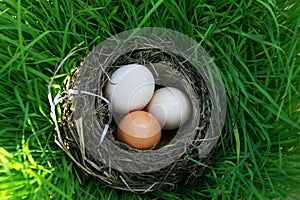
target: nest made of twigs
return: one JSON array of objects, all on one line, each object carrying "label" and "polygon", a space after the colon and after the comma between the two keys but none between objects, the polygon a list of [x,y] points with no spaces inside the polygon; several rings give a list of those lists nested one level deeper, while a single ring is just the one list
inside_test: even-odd
[{"label": "nest made of twigs", "polygon": [[[205,65],[205,61],[196,63],[187,57],[186,52],[180,52],[174,46],[170,45],[170,40],[162,40],[158,41],[147,38],[132,38],[128,40],[111,40],[103,45],[93,49],[85,61],[74,73],[66,90],[73,89],[79,91],[77,95],[72,95],[63,102],[62,120],[56,141],[85,172],[99,178],[111,187],[138,192],[145,192],[153,190],[176,188],[181,180],[187,181],[192,176],[196,176],[202,167],[194,161],[203,162],[207,161],[211,152],[217,141],[219,132],[212,124],[216,118],[214,111],[216,102],[212,97],[211,90],[217,82],[211,85],[208,84],[208,74],[203,74],[199,65]],[[102,143],[100,141],[104,127],[111,119],[111,111],[107,102],[94,96],[89,95],[79,92],[84,91],[105,97],[104,88],[109,81],[112,73],[121,66],[132,63],[137,63],[146,66],[153,74],[156,84],[156,89],[165,86],[172,86],[180,89],[187,94],[191,102],[193,111],[188,121],[182,126],[175,130],[163,132],[161,141],[155,149],[149,150],[142,150],[134,149],[116,140],[115,135],[117,125],[113,120]]]}]

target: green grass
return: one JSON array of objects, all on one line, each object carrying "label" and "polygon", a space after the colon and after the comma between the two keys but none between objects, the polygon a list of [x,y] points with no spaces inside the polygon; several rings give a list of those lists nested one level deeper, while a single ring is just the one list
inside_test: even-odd
[{"label": "green grass", "polygon": [[[0,199],[159,199],[283,199],[300,196],[300,40],[300,2],[290,0],[255,0],[245,1],[222,0],[214,1],[207,0],[187,1],[158,0],[134,1],[125,0],[117,1],[93,0],[38,1],[26,0],[20,1],[2,0],[0,4],[0,180]],[[86,175],[68,159],[64,152],[54,143],[54,126],[50,119],[47,97],[47,85],[57,66],[69,52],[83,47],[87,49],[77,52],[64,64],[59,73],[61,77],[56,80],[53,90],[58,90],[66,78],[70,77],[71,70],[78,66],[91,49],[111,35],[134,28],[146,26],[163,27],[179,31],[193,38],[206,49],[213,58],[220,70],[226,87],[228,112],[224,133],[228,133],[223,139],[222,147],[218,151],[218,158],[211,163],[198,183],[173,192],[156,192],[141,195],[122,192],[105,187],[97,180]]]}]

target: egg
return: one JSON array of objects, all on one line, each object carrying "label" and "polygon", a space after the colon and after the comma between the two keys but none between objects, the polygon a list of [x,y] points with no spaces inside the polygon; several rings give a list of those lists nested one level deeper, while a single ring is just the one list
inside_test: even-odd
[{"label": "egg", "polygon": [[183,124],[188,120],[190,116],[192,111],[192,107],[189,99],[185,93],[178,89],[173,87],[166,87],[156,90],[151,100],[146,109],[146,110],[152,114],[157,118],[164,130],[170,130],[178,128],[179,126]]},{"label": "egg", "polygon": [[105,89],[105,93],[107,97],[110,101],[112,106],[113,111],[119,114],[126,114],[130,112],[130,111],[139,110],[143,109],[149,102],[154,93],[155,83],[154,78],[152,74],[149,69],[142,65],[136,64],[130,64],[128,65],[122,66],[113,73],[110,81],[107,85]]},{"label": "egg", "polygon": [[151,114],[147,112],[143,111],[133,111],[125,116],[119,123],[118,128],[116,135],[117,140],[126,144],[134,148],[143,150],[150,149],[154,148],[159,142],[161,138],[161,127],[157,119]]}]

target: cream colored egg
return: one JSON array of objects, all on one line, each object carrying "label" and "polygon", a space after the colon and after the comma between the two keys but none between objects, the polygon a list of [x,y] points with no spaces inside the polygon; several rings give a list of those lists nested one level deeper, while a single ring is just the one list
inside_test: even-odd
[{"label": "cream colored egg", "polygon": [[114,72],[111,77],[111,80],[105,88],[105,92],[108,98],[111,102],[113,111],[119,114],[125,114],[130,112],[130,111],[143,109],[149,102],[154,93],[155,83],[154,78],[152,74],[149,69],[142,65],[136,64],[130,64],[121,67]]},{"label": "cream colored egg", "polygon": [[164,130],[170,130],[178,128],[179,126],[183,124],[188,120],[190,116],[192,111],[192,107],[189,99],[185,93],[178,89],[173,87],[166,87],[156,90],[151,100],[146,109],[148,111],[156,117],[160,123]]}]

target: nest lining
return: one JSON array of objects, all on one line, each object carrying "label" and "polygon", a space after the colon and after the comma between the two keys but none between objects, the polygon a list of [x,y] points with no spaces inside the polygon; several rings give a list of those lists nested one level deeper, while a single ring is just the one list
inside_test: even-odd
[{"label": "nest lining", "polygon": [[[199,146],[204,136],[209,123],[211,105],[208,92],[203,81],[194,68],[190,63],[183,63],[184,59],[158,49],[147,49],[134,51],[121,56],[114,62],[112,66],[120,66],[132,63],[138,63],[148,67],[154,75],[157,86],[171,86],[176,87],[184,91],[188,94],[193,106],[193,112],[190,120],[178,129],[171,131],[163,132],[163,137],[159,146],[154,150],[137,150],[115,140],[114,133],[117,128],[116,124],[112,123],[103,144],[99,145],[99,140],[102,129],[107,122],[109,117],[109,111],[106,104],[102,101],[86,95],[75,96],[67,101],[65,105],[63,122],[64,132],[69,132],[71,138],[74,138],[73,145],[77,150],[77,160],[84,165],[92,165],[88,168],[97,168],[91,170],[111,181],[117,183],[122,187],[134,189],[141,186],[141,182],[144,184],[143,189],[147,189],[156,183],[160,183],[160,188],[163,185],[173,186],[184,176],[195,169],[195,164],[186,158],[189,156],[195,158],[195,155],[199,155]],[[102,69],[98,77],[94,76],[93,82],[98,82],[97,93],[104,96],[103,91],[109,77],[118,67],[108,67],[104,74]],[[88,121],[86,123],[86,129],[80,133],[81,126],[77,124],[83,119]],[[76,72],[72,79],[82,80]],[[69,87],[76,88],[77,83],[75,80]],[[77,122],[73,122],[79,114]],[[94,126],[88,126],[91,121]],[[100,81],[97,81],[99,76]],[[86,108],[87,105],[91,107]]]}]

